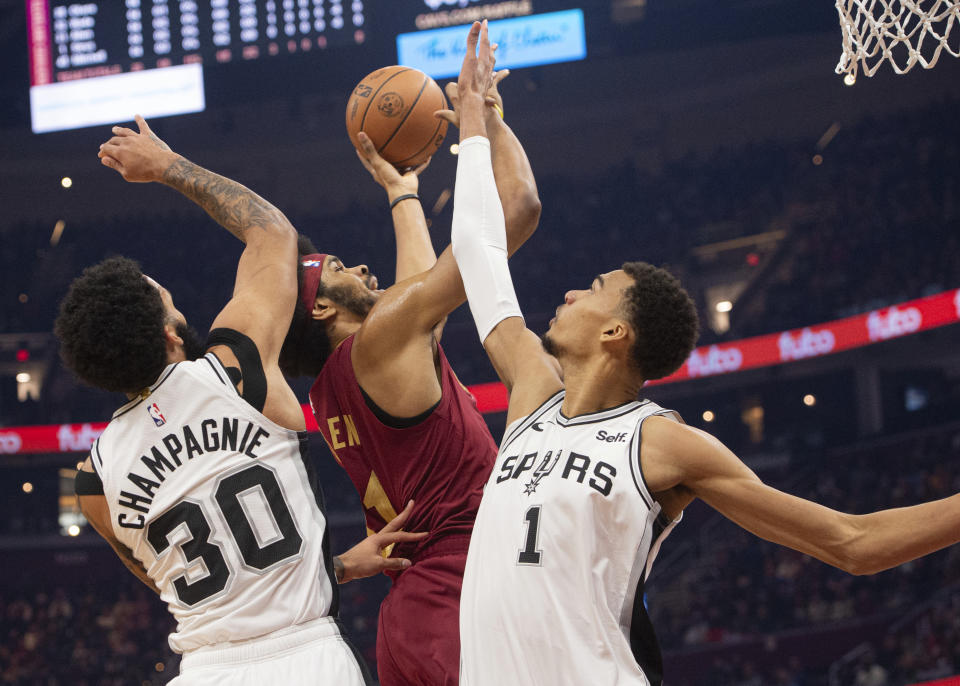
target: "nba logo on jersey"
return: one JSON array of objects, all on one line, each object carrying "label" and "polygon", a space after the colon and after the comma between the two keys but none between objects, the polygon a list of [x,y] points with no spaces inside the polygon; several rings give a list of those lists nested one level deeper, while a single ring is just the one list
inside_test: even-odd
[{"label": "nba logo on jersey", "polygon": [[157,427],[163,426],[166,422],[166,421],[157,404],[158,403],[151,403],[147,408],[148,413],[154,422]]}]

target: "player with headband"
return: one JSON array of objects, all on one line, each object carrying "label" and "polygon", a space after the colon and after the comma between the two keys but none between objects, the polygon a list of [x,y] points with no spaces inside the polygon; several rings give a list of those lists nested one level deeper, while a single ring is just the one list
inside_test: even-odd
[{"label": "player with headband", "polygon": [[[445,317],[466,300],[460,276],[449,248],[436,258],[417,193],[419,169],[401,174],[378,156],[366,136],[361,136],[360,160],[387,193],[397,238],[396,284],[383,292],[365,265],[348,269],[338,257],[301,246],[300,299],[279,361],[286,374],[316,378],[309,397],[317,422],[335,458],[344,467],[361,497],[369,531],[379,531],[410,498],[416,502],[407,525],[411,530],[430,532],[421,543],[398,545],[392,554],[413,560],[412,567],[397,574],[380,610],[377,644],[378,674],[383,686],[414,684],[449,686],[458,683],[459,663],[458,619],[460,586],[476,510],[497,449],[471,394],[460,384],[438,341]],[[502,107],[495,85],[507,72],[492,77],[485,100],[497,187],[505,209],[509,252],[515,251],[534,231],[540,214],[535,182],[522,148],[494,105]],[[441,114],[457,125],[458,94],[454,83],[446,89],[455,109]]]},{"label": "player with headband", "polygon": [[855,574],[872,574],[960,542],[960,495],[916,506],[861,515],[844,514],[768,487],[712,435],[683,424],[674,412],[637,398],[645,381],[664,377],[678,368],[693,348],[697,333],[696,308],[677,280],[665,271],[637,261],[597,277],[587,289],[569,291],[542,341],[525,327],[506,261],[506,235],[486,137],[483,95],[492,51],[482,35],[478,57],[469,50],[459,80],[461,120],[452,243],[481,341],[510,394],[506,431],[485,490],[471,541],[461,600],[462,686],[583,686],[659,686],[663,679],[660,650],[644,605],[643,586],[662,542],[695,497],[751,532]]}]

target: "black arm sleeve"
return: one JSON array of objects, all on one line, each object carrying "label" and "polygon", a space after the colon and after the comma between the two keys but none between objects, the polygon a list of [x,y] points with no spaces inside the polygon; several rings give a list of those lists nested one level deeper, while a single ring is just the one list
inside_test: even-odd
[{"label": "black arm sleeve", "polygon": [[[267,383],[259,352],[255,343],[247,336],[235,330],[227,328],[212,329],[208,337],[206,345],[207,349],[215,346],[222,345],[230,349],[240,364],[240,374],[243,385],[243,391],[241,397],[258,411],[263,412],[267,391]],[[231,373],[231,380],[236,384],[240,383]]]},{"label": "black arm sleeve", "polygon": [[98,474],[82,470],[78,470],[75,480],[75,492],[77,496],[100,495],[104,495],[104,490],[102,481]]}]

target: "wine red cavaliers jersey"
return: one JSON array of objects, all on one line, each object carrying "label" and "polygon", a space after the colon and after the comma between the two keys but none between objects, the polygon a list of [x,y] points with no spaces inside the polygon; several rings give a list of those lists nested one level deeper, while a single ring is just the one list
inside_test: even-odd
[{"label": "wine red cavaliers jersey", "polygon": [[394,556],[414,557],[446,540],[462,539],[462,549],[465,554],[485,484],[497,455],[497,448],[478,409],[474,398],[458,380],[438,344],[438,354],[442,396],[438,404],[418,417],[406,419],[392,418],[380,410],[359,386],[351,360],[351,351],[355,339],[351,335],[336,349],[326,362],[309,395],[312,408],[320,429],[337,460],[347,472],[363,501],[368,531],[378,531],[412,499],[417,503],[405,526],[405,530],[430,532],[427,538],[394,551]]}]

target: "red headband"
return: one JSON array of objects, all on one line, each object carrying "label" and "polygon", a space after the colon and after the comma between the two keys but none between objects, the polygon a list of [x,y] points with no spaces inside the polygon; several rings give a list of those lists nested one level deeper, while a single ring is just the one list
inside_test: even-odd
[{"label": "red headband", "polygon": [[328,254],[316,254],[304,255],[300,256],[300,262],[303,268],[303,275],[302,286],[300,292],[300,300],[306,309],[308,316],[313,310],[317,293],[321,279],[323,268]]}]

